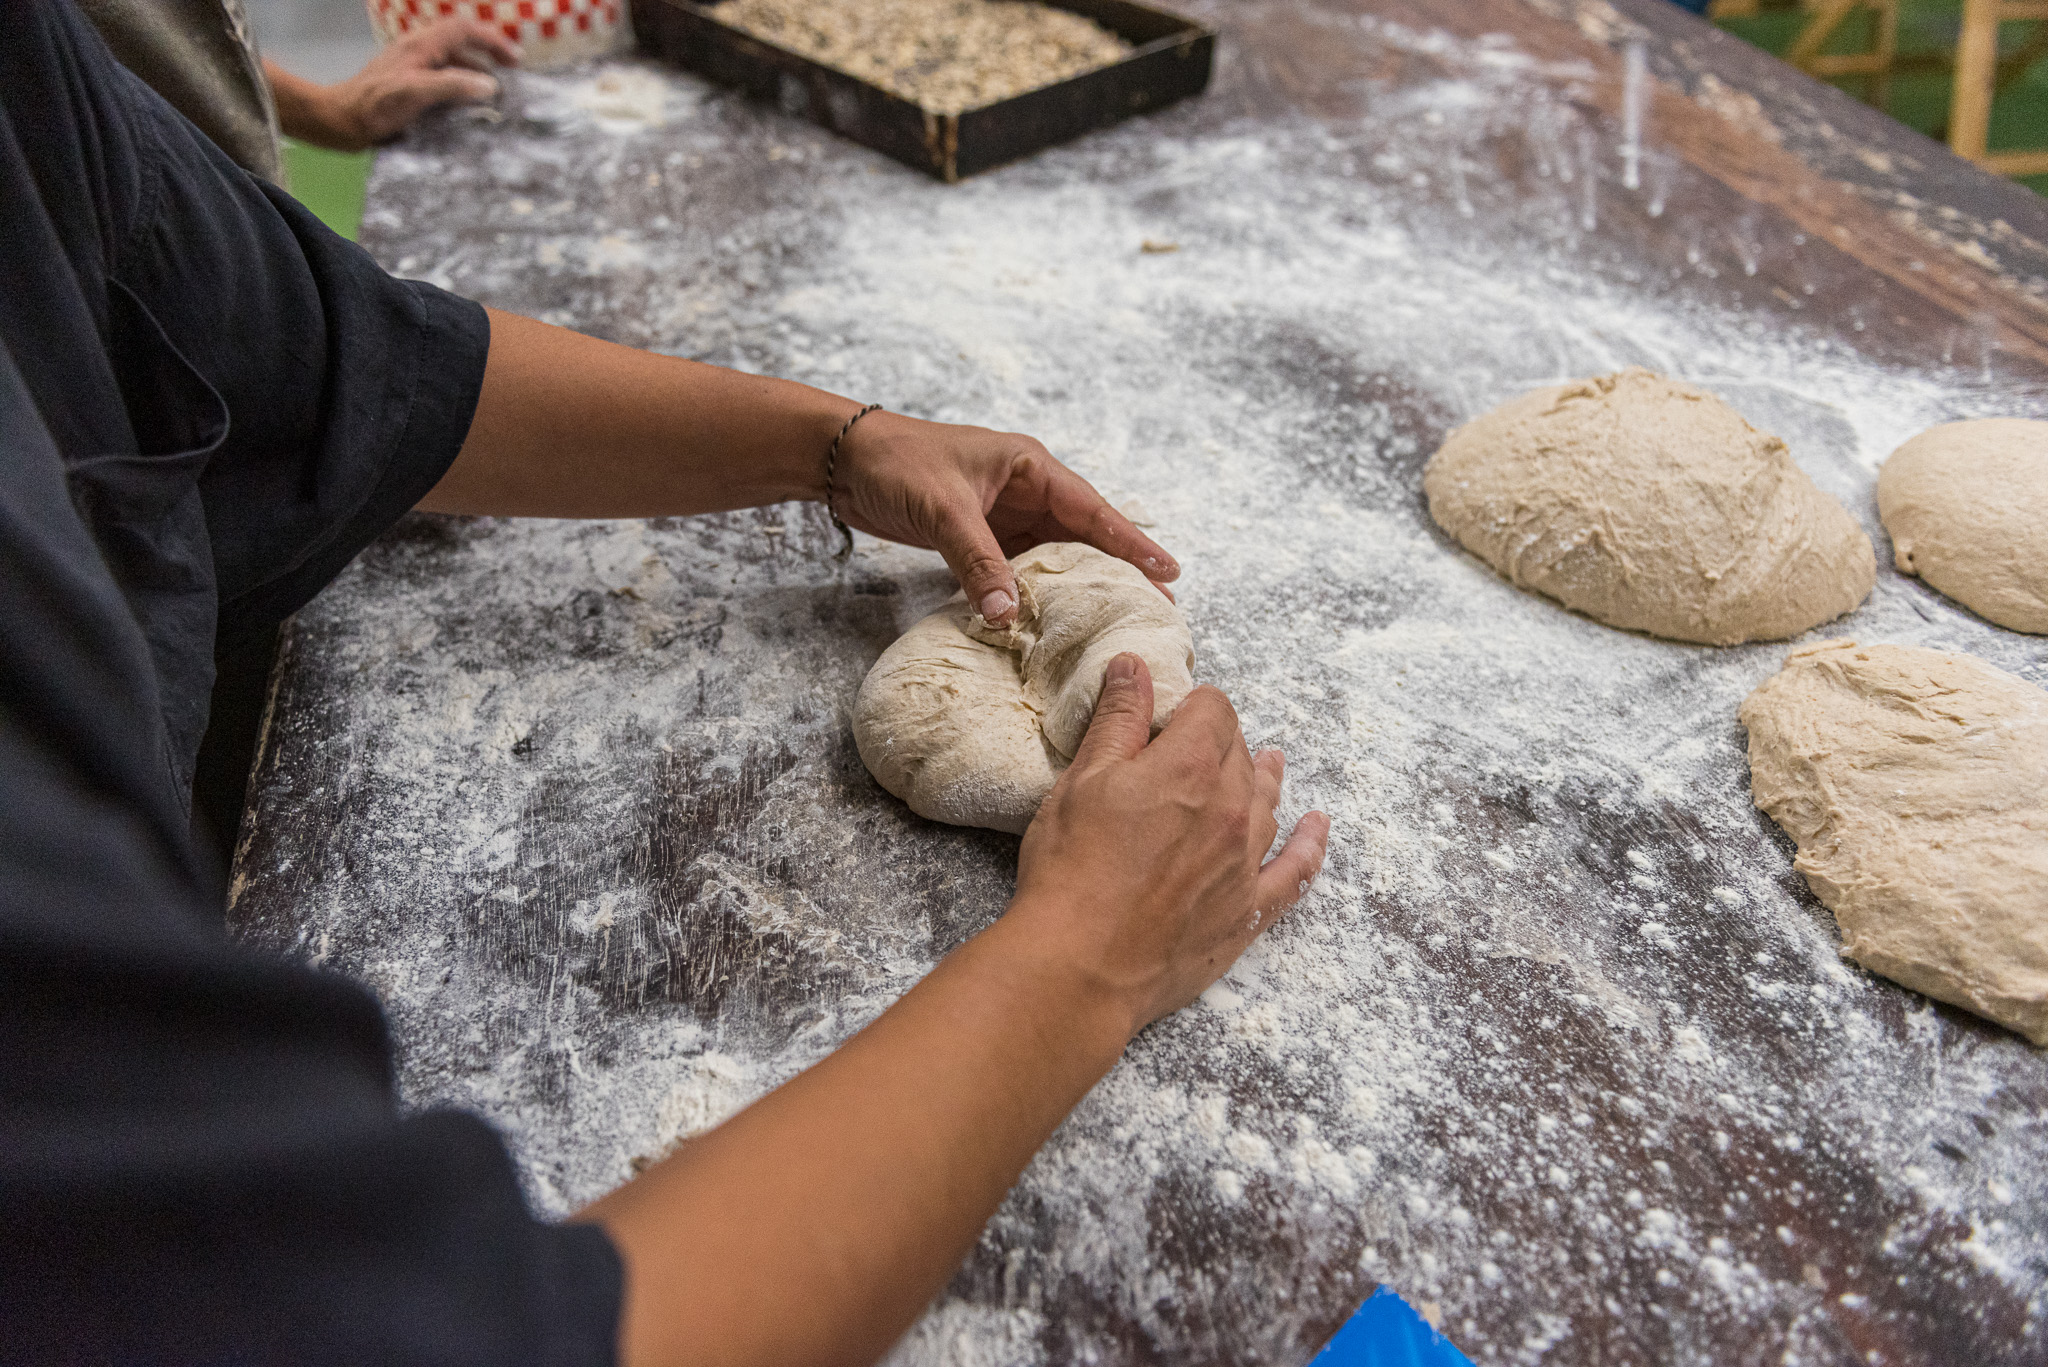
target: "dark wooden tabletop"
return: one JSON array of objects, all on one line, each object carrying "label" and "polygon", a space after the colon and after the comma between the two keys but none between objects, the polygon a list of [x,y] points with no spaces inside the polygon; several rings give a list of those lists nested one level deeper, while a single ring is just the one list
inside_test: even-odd
[{"label": "dark wooden tabletop", "polygon": [[[1930,422],[1996,413],[2048,417],[2048,211],[2041,200],[1657,0],[1207,0],[1185,6],[1223,33],[1208,95],[955,186],[941,186],[797,120],[641,60],[513,79],[499,117],[443,116],[379,157],[364,239],[386,264],[494,304],[634,344],[795,377],[917,414],[1032,430],[1120,501],[1134,500],[1182,562],[1200,675],[1233,694],[1252,740],[1290,751],[1289,808],[1330,810],[1336,838],[1320,888],[1202,1002],[1147,1032],[1035,1161],[898,1363],[1303,1363],[1379,1281],[1421,1306],[1479,1363],[2023,1364],[2048,1360],[2048,1060],[2013,1036],[1857,970],[1749,795],[1735,706],[1783,658],[1782,644],[1714,651],[1611,631],[1507,587],[1430,526],[1418,471],[1448,428],[1535,384],[1642,362],[1708,385],[1766,428],[1871,532],[1883,569],[1870,602],[1823,632],[1965,650],[2048,684],[2048,643],[1997,629],[1892,571],[1871,488],[1890,447]],[[706,518],[581,524],[411,518],[364,555],[289,631],[236,869],[231,922],[244,938],[359,974],[388,1004],[408,1104],[471,1106],[504,1127],[538,1208],[563,1213],[827,1052],[1003,907],[1016,841],[922,823],[871,783],[845,731],[851,695],[880,649],[951,590],[935,557],[868,542],[843,566],[819,510],[800,505]]]}]

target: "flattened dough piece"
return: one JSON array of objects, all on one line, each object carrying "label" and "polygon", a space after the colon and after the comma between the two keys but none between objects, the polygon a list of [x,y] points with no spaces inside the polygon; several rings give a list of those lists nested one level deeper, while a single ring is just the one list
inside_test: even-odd
[{"label": "flattened dough piece", "polygon": [[1919,575],[1935,588],[1993,622],[2017,631],[2048,634],[2048,422],[2019,419],[1981,419],[1938,425],[1908,440],[1886,460],[1878,480],[1879,513],[1893,541],[1895,564],[1902,573]]},{"label": "flattened dough piece", "polygon": [[1022,600],[1016,626],[996,631],[958,595],[912,627],[882,654],[863,683],[854,707],[853,731],[863,762],[882,786],[928,819],[1022,833],[1085,735],[1109,660],[1128,650],[1146,659],[1155,689],[1154,729],[1162,728],[1192,688],[1192,640],[1182,613],[1134,567],[1081,543],[1051,543],[1012,558]]},{"label": "flattened dough piece", "polygon": [[1913,647],[1833,640],[1794,649],[1780,672],[1747,697],[1738,716],[1748,728],[1753,801],[1796,839],[1798,869],[1838,919],[1846,955],[1908,987],[1997,1021],[2039,1044],[2048,1044],[2048,692],[1973,657]]},{"label": "flattened dough piece", "polygon": [[1638,367],[1618,373],[1536,391],[1501,406],[1452,432],[1424,470],[1430,515],[1450,534],[1518,586],[1542,593],[1607,624],[1679,640],[1719,645],[1793,636],[1855,609],[1875,583],[1875,551],[1853,518],[1794,465],[1782,440],[1757,431],[1714,395]]}]

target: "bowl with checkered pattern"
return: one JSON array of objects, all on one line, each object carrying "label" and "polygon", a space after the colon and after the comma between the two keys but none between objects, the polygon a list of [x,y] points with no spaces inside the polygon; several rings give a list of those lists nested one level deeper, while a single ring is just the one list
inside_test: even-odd
[{"label": "bowl with checkered pattern", "polygon": [[522,46],[524,66],[531,68],[558,66],[631,47],[632,41],[625,0],[366,0],[369,16],[380,43],[388,43],[450,18],[467,17],[492,25]]}]

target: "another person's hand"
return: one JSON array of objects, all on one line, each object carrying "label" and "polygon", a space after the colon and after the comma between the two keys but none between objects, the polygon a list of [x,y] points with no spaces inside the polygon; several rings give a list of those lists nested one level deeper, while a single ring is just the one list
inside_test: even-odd
[{"label": "another person's hand", "polygon": [[1180,573],[1175,560],[1033,438],[976,427],[926,422],[878,410],[857,421],[840,446],[834,492],[837,511],[848,524],[873,535],[941,553],[973,604],[992,624],[1013,621],[1018,591],[1006,558],[1044,542],[1080,541],[1131,563],[1161,587]]},{"label": "another person's hand", "polygon": [[292,75],[268,60],[265,64],[284,133],[303,142],[339,151],[359,151],[396,137],[428,110],[444,105],[488,103],[496,97],[500,83],[488,70],[489,65],[514,66],[520,61],[520,48],[495,27],[470,19],[448,19],[388,44],[353,77],[325,87]]},{"label": "another person's hand", "polygon": [[1150,739],[1153,685],[1142,658],[1124,653],[1110,663],[1088,735],[1023,838],[1013,915],[1033,923],[1035,943],[1058,947],[1074,968],[1128,1010],[1132,1033],[1191,1001],[1226,972],[1252,941],[1300,898],[1324,860],[1330,822],[1318,811],[1303,816],[1278,854],[1266,858],[1278,829],[1275,812],[1286,761],[1277,749],[1250,756],[1233,708],[1223,693],[1205,686],[1190,694],[1158,737]]}]

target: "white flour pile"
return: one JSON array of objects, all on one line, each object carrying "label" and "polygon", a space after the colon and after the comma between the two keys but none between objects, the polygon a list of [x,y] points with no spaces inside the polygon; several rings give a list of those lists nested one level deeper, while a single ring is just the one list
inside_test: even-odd
[{"label": "white flour pile", "polygon": [[[1477,1362],[1725,1362],[1862,1362],[1852,1327],[1898,1298],[1981,1307],[1951,1332],[1957,1361],[2040,1360],[2048,1071],[2040,1054],[1849,968],[1748,793],[1735,707],[1785,647],[1691,648],[1605,629],[1512,589],[1430,529],[1417,473],[1446,428],[1530,386],[1641,363],[1713,389],[1768,431],[1876,537],[1874,467],[1904,436],[1941,419],[2043,410],[1962,327],[1939,374],[1885,368],[1802,326],[1797,308],[1744,312],[1726,282],[1761,269],[1798,299],[1809,248],[1759,223],[1659,222],[1692,256],[1674,272],[1598,236],[1602,215],[1657,204],[1689,175],[1645,137],[1638,188],[1572,97],[1589,72],[1540,68],[1503,42],[1465,43],[1327,15],[1443,78],[1365,94],[1355,123],[1260,124],[1230,113],[1250,70],[1226,64],[1209,100],[948,189],[679,76],[652,118],[590,113],[597,74],[519,80],[512,119],[420,139],[381,158],[366,230],[394,265],[494,303],[641,344],[813,382],[905,412],[1032,431],[1116,498],[1142,497],[1179,560],[1203,676],[1237,700],[1251,740],[1290,752],[1289,811],[1320,805],[1335,819],[1331,864],[1313,896],[1196,1007],[1148,1032],[1035,1161],[966,1268],[896,1355],[897,1364],[1302,1361],[1377,1279],[1428,1308]],[[921,825],[872,788],[846,743],[844,712],[875,653],[951,590],[935,556],[867,543],[843,572],[815,512],[787,509],[669,524],[423,524],[375,551],[300,619],[278,745],[293,778],[267,777],[259,813],[331,814],[327,851],[286,870],[250,854],[249,931],[363,974],[392,1010],[411,1103],[472,1106],[506,1127],[540,1206],[564,1212],[826,1053],[1001,908],[1014,847],[1003,838]],[[1869,604],[1830,633],[1964,650],[2048,684],[2048,647],[1986,626],[1887,568]],[[1930,1331],[1887,1317],[1863,1341],[1925,1343]]]}]

